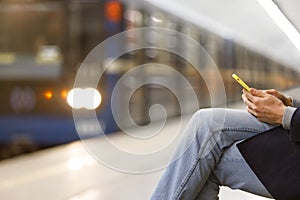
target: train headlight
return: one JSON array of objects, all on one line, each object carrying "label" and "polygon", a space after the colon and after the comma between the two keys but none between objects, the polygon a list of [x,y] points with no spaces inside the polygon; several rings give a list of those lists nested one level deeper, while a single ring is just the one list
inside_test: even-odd
[{"label": "train headlight", "polygon": [[51,100],[53,96],[53,92],[49,90],[47,91],[45,91],[44,94],[44,98],[48,100]]},{"label": "train headlight", "polygon": [[70,106],[75,109],[85,108],[88,109],[96,109],[100,104],[102,100],[100,92],[97,89],[93,88],[87,88],[83,89],[79,88],[75,88],[71,90],[70,90],[67,95],[67,101]]}]

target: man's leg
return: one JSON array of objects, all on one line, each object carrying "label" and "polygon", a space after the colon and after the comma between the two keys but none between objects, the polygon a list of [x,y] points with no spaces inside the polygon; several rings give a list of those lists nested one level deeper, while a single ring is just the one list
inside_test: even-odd
[{"label": "man's leg", "polygon": [[199,193],[195,199],[196,200],[219,200],[219,193],[221,184],[219,180],[218,180],[213,172],[212,172],[204,185]]},{"label": "man's leg", "polygon": [[272,126],[260,122],[253,116],[246,111],[242,110],[222,109],[203,109],[194,114],[187,127],[182,140],[179,145],[173,160],[167,168],[156,188],[152,196],[151,200],[169,200],[186,199],[188,200],[195,199],[207,181],[208,178],[218,162],[225,148],[230,146],[237,141],[248,138],[271,128]]},{"label": "man's leg", "polygon": [[242,156],[237,147],[235,143],[229,148],[225,151],[220,160],[220,161],[214,170],[214,173],[222,185],[230,187],[232,189],[238,189],[255,194],[266,197],[273,198],[251,169]]},{"label": "man's leg", "polygon": [[219,162],[211,174],[208,180],[198,195],[196,199],[199,200],[218,200],[219,186],[227,186],[233,189],[238,189],[265,197],[272,198],[270,194],[264,186],[259,180],[243,158],[236,146],[236,143],[225,150],[221,157]]}]

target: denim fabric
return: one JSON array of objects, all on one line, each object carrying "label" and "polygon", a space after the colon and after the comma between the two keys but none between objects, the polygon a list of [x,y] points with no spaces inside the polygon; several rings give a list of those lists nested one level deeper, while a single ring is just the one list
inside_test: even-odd
[{"label": "denim fabric", "polygon": [[202,109],[195,113],[188,124],[184,132],[183,137],[178,146],[172,160],[165,171],[152,195],[151,200],[191,200],[195,199],[200,200],[213,200],[218,199],[219,186],[224,185],[228,186],[234,189],[240,189],[260,195],[264,196],[271,197],[269,193],[256,177],[244,160],[236,148],[235,143],[265,131],[275,126],[259,122],[257,119],[246,111],[242,110],[224,109],[217,108],[215,109]]}]

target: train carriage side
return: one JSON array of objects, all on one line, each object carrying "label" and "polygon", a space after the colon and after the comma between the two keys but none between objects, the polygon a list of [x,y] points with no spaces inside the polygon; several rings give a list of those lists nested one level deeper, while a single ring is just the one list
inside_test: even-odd
[{"label": "train carriage side", "polygon": [[[58,145],[79,139],[73,122],[71,105],[67,101],[68,94],[73,89],[74,79],[77,71],[84,59],[91,50],[109,36],[111,30],[119,32],[122,30],[121,21],[114,26],[105,18],[112,13],[105,12],[106,6],[111,2],[96,1],[33,1],[29,2],[17,1],[0,1],[0,94],[1,98],[0,111],[0,132],[1,158],[37,149],[42,147]],[[100,121],[108,120],[109,112],[105,107],[109,106],[104,96],[101,104],[96,110]],[[85,133],[84,137],[91,137],[95,125],[88,122],[79,127]],[[96,89],[103,94],[109,84],[105,80],[101,80]],[[106,133],[117,130],[116,125],[106,121]],[[122,6],[121,2],[115,1],[114,6]]]}]

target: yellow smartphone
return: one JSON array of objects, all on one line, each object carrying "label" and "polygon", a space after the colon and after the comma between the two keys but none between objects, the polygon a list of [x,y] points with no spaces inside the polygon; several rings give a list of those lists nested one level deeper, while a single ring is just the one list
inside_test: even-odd
[{"label": "yellow smartphone", "polygon": [[232,77],[243,87],[246,91],[250,92],[250,87],[239,77],[235,74],[232,74]]}]

